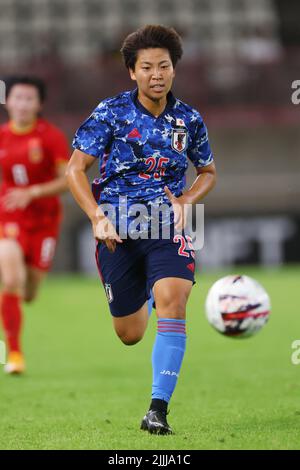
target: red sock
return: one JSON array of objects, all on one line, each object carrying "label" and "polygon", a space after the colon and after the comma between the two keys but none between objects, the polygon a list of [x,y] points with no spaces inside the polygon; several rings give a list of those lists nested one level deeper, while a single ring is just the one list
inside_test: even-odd
[{"label": "red sock", "polygon": [[16,351],[21,352],[20,345],[20,339],[22,324],[22,320],[21,299],[19,295],[3,292],[1,296],[1,313],[2,321],[7,342],[9,351]]}]

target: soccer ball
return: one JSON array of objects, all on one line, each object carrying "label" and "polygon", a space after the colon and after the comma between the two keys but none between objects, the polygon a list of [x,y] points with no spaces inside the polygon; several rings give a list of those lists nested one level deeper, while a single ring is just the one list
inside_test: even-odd
[{"label": "soccer ball", "polygon": [[213,284],[208,293],[206,300],[206,314],[208,321],[216,330],[224,335],[231,337],[245,338],[255,334],[267,323],[270,313],[270,300],[266,291],[257,281],[246,275],[229,275],[220,279]]}]

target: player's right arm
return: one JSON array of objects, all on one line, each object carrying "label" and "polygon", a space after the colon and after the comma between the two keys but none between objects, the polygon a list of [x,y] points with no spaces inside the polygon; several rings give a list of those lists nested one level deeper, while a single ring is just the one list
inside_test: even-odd
[{"label": "player's right arm", "polygon": [[88,216],[92,224],[94,237],[98,240],[104,242],[110,251],[115,251],[116,245],[117,242],[122,243],[113,225],[97,204],[91,190],[89,181],[86,174],[88,170],[94,163],[96,159],[94,157],[76,149],[72,155],[67,166],[66,175],[70,191],[79,205]]}]

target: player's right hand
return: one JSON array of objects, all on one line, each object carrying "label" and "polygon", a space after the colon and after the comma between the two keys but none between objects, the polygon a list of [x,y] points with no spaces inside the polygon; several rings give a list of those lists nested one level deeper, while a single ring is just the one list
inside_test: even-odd
[{"label": "player's right hand", "polygon": [[102,215],[92,220],[92,223],[94,238],[99,241],[105,243],[107,247],[110,252],[114,252],[116,248],[116,243],[123,243],[116,231],[114,226],[110,220],[106,216]]}]

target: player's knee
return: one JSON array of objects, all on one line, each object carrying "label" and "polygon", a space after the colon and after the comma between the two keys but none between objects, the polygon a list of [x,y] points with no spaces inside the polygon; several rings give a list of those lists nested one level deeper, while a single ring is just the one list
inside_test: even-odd
[{"label": "player's knee", "polygon": [[127,346],[132,346],[138,343],[141,339],[142,338],[132,337],[124,337],[126,338],[121,338],[122,342]]},{"label": "player's knee", "polygon": [[144,335],[138,332],[118,332],[117,330],[117,334],[120,339],[125,345],[129,346],[137,344],[142,338],[143,336]]},{"label": "player's knee", "polygon": [[161,306],[161,308],[168,310],[171,314],[184,314],[186,309],[187,297],[184,293],[179,293],[175,295],[164,295],[157,304]]},{"label": "player's knee", "polygon": [[6,277],[4,276],[2,280],[2,290],[8,293],[15,293],[20,291],[21,290],[22,290],[23,285],[21,279],[20,280],[18,276],[10,276]]}]

